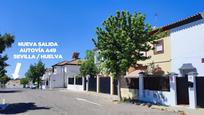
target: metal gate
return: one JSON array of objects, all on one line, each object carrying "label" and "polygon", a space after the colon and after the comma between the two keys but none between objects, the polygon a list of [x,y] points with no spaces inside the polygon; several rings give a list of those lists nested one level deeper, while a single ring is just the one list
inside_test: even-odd
[{"label": "metal gate", "polygon": [[197,92],[196,90],[197,94],[197,106],[200,107],[204,107],[204,77],[196,77],[196,88]]},{"label": "metal gate", "polygon": [[99,78],[100,86],[100,92],[102,93],[106,93],[110,94],[110,77],[101,77]]},{"label": "metal gate", "polygon": [[96,84],[97,80],[96,82],[96,77],[89,77],[88,82],[88,91],[96,91],[97,83]]},{"label": "metal gate", "polygon": [[188,85],[188,77],[177,77],[176,79],[177,93],[177,103],[178,105],[183,104],[189,104],[189,100]]}]

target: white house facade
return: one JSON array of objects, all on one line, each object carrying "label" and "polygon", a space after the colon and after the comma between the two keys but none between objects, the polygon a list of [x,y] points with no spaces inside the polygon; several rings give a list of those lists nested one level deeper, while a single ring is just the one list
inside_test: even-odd
[{"label": "white house facade", "polygon": [[46,89],[50,87],[50,78],[52,74],[53,73],[52,68],[46,68],[45,72],[42,78],[42,89]]},{"label": "white house facade", "polygon": [[176,72],[177,73],[182,74],[182,72],[181,68],[184,67],[184,69],[189,69],[183,74],[187,74],[187,72],[192,71],[196,72],[200,75],[198,76],[204,76],[204,51],[203,53],[204,45],[204,13],[200,13],[198,14],[193,16],[186,19],[186,22],[190,22],[189,23],[173,28],[170,31],[171,51],[171,68],[172,72]]},{"label": "white house facade", "polygon": [[53,66],[53,69],[54,71],[50,78],[50,88],[64,88],[65,87],[65,83],[64,72],[63,66],[61,66],[55,65],[57,66]]},{"label": "white house facade", "polygon": [[84,83],[84,82],[83,78],[79,77],[80,71],[80,61],[78,57],[79,53],[75,52],[74,51],[71,61],[64,61],[57,63],[52,66],[52,68],[46,70],[45,73],[42,78],[43,82],[43,89],[50,88],[65,88],[73,90],[80,90],[80,91],[84,89],[83,85]]},{"label": "white house facade", "polygon": [[65,80],[67,89],[72,90],[79,91],[83,91],[84,89],[84,84],[85,86],[84,82],[84,78],[83,78],[79,76],[80,72],[80,65],[76,64],[77,65],[73,64],[68,64],[64,66],[65,68]]}]

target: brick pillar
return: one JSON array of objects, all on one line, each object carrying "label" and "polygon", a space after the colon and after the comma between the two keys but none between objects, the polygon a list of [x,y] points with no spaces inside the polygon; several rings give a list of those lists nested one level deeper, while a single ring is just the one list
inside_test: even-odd
[{"label": "brick pillar", "polygon": [[110,80],[110,94],[113,95],[114,95],[114,88],[113,81],[114,79],[111,75]]},{"label": "brick pillar", "polygon": [[198,74],[199,73],[194,72],[190,72],[189,74],[188,72],[188,76],[189,90],[189,107],[192,108],[196,108],[197,106],[197,102],[196,87],[196,78]]},{"label": "brick pillar", "polygon": [[88,88],[89,76],[86,76],[86,85],[85,83],[86,87],[86,91],[88,91]]},{"label": "brick pillar", "polygon": [[178,77],[178,74],[174,73],[171,73],[169,78],[170,86],[170,95],[171,95],[169,100],[171,100],[170,103],[171,106],[176,106],[177,104],[177,92],[176,81],[176,77]]},{"label": "brick pillar", "polygon": [[139,73],[139,100],[142,100],[144,95],[144,73],[140,72],[142,73]]},{"label": "brick pillar", "polygon": [[[82,77],[82,82],[83,90],[84,92],[84,88],[86,84],[85,83],[85,77]],[[67,86],[68,86],[68,85],[67,84]]]},{"label": "brick pillar", "polygon": [[69,77],[67,77],[67,88],[68,90],[69,81]]},{"label": "brick pillar", "polygon": [[99,92],[100,88],[100,83],[99,79],[100,81],[100,77],[101,76],[97,75],[97,84],[96,82],[97,87],[96,88],[98,94],[100,91]]}]

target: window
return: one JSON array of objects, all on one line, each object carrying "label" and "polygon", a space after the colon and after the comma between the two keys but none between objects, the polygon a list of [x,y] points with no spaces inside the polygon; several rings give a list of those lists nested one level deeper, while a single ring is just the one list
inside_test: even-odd
[{"label": "window", "polygon": [[82,85],[82,77],[76,77],[76,85]]},{"label": "window", "polygon": [[68,84],[74,84],[74,78],[68,78]]},{"label": "window", "polygon": [[154,54],[160,54],[164,53],[164,44],[163,40],[158,40],[160,41],[156,41],[158,42],[154,44],[154,49],[155,47],[154,51]]},{"label": "window", "polygon": [[201,62],[204,63],[204,58],[203,59],[202,57]]}]

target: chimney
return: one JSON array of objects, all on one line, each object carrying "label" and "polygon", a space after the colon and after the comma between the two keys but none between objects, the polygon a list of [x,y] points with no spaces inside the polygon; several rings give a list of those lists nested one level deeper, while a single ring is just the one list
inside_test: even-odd
[{"label": "chimney", "polygon": [[76,60],[79,59],[79,52],[73,52],[72,56],[72,60]]}]

